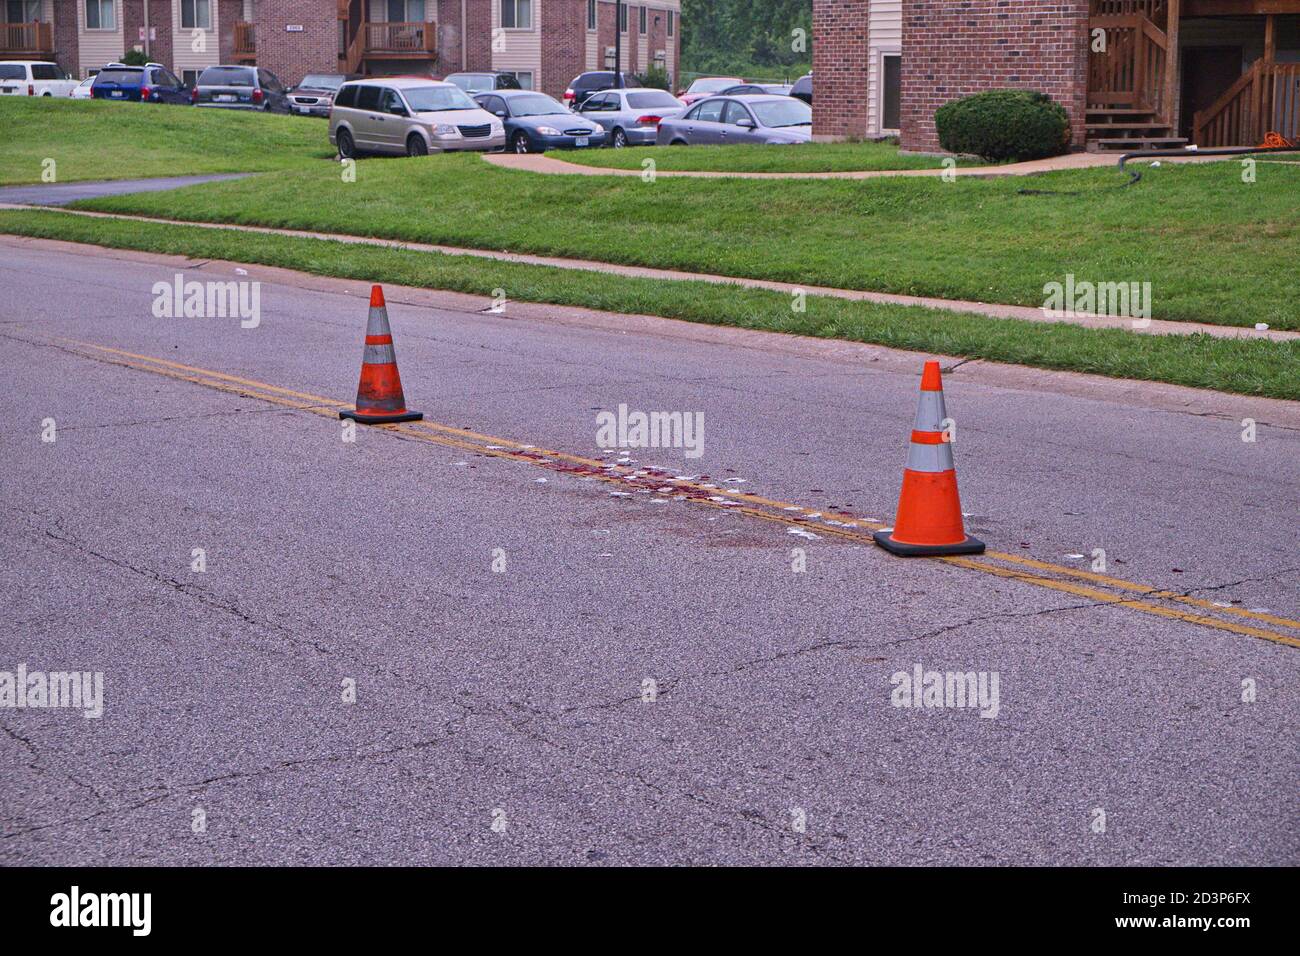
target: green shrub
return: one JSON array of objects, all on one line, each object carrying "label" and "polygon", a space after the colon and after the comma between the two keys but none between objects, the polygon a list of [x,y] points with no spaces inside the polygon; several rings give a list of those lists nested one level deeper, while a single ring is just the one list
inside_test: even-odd
[{"label": "green shrub", "polygon": [[945,103],[935,113],[936,127],[941,147],[951,153],[972,154],[991,162],[1031,160],[1056,155],[1066,150],[1070,141],[1069,120],[1065,110],[1045,94],[1023,90],[992,90]]},{"label": "green shrub", "polygon": [[638,78],[643,87],[670,90],[670,85],[668,74],[662,66],[652,65]]},{"label": "green shrub", "polygon": [[145,53],[141,50],[133,48],[127,51],[123,57],[119,62],[129,66],[143,66],[148,62],[148,58]]}]

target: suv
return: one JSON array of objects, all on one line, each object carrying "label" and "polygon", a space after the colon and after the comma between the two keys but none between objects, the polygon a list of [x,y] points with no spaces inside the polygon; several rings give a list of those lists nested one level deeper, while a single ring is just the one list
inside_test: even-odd
[{"label": "suv", "polygon": [[343,83],[360,78],[359,74],[309,74],[294,88],[288,93],[290,108],[294,113],[324,117],[328,117],[334,96]]},{"label": "suv", "polygon": [[391,77],[366,79],[345,83],[335,96],[329,118],[329,139],[344,159],[368,152],[421,156],[434,152],[502,149],[505,144],[505,130],[501,120],[481,108],[460,88],[450,83],[418,78]]},{"label": "suv", "polygon": [[96,74],[90,88],[90,98],[142,102],[168,103],[189,105],[190,101],[190,92],[178,78],[159,63],[149,63],[144,66],[128,66],[116,63],[107,65]]},{"label": "suv", "polygon": [[641,82],[635,75],[625,72],[621,73],[622,83],[617,82],[615,71],[594,71],[579,74],[570,84],[564,95],[565,104],[574,110],[579,109],[589,96],[596,92],[614,88],[641,88]]},{"label": "suv", "polygon": [[78,83],[67,76],[55,63],[44,61],[1,61],[0,66],[0,95],[37,96],[69,96]]},{"label": "suv", "polygon": [[242,65],[219,65],[208,67],[202,71],[191,93],[192,102],[201,107],[224,108],[289,113],[289,100],[284,86],[274,74],[264,68]]},{"label": "suv", "polygon": [[484,92],[499,90],[517,90],[522,88],[515,75],[508,73],[477,73],[463,72],[450,74],[444,78],[444,82],[452,83],[467,93],[471,96]]},{"label": "suv", "polygon": [[788,95],[802,100],[810,105],[812,104],[813,94],[813,88],[812,73],[809,73],[797,80],[791,89]]}]

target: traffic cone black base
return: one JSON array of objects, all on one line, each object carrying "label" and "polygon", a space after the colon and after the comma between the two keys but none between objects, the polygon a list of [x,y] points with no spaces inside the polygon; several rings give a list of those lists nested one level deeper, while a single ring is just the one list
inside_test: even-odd
[{"label": "traffic cone black base", "polygon": [[891,553],[899,556],[914,557],[977,554],[983,553],[986,549],[984,542],[969,536],[963,541],[955,544],[927,545],[909,544],[892,540],[892,531],[876,531],[873,536],[874,542]]},{"label": "traffic cone black base", "polygon": [[423,420],[423,413],[417,412],[407,412],[399,414],[386,414],[374,415],[361,413],[350,410],[339,411],[339,419],[350,419],[365,424],[382,424]]}]

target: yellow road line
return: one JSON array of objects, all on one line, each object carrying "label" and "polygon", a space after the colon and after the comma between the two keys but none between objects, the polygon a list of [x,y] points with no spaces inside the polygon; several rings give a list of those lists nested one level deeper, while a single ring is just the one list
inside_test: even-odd
[{"label": "yellow road line", "polygon": [[[871,535],[856,529],[877,530],[887,526],[833,511],[820,511],[748,493],[738,493],[688,480],[646,475],[647,483],[657,482],[708,496],[684,499],[689,503],[704,505],[774,523],[804,527],[823,534],[871,544]],[[67,343],[115,357],[103,360],[116,364],[333,418],[345,402],[229,374],[79,340],[63,339]],[[543,467],[565,462],[597,470],[581,476],[621,486],[637,473],[635,469],[428,421],[392,425],[372,426],[439,445]],[[1300,648],[1300,640],[1290,635],[1155,604],[973,558],[952,556],[933,559],[944,563],[1085,598],[1105,604],[1266,640]],[[985,557],[1061,576],[1074,577],[1150,598],[1190,604],[1216,612],[1231,613],[1300,631],[1300,621],[1216,604],[1123,579],[993,550]],[[799,522],[795,516],[814,514],[841,521],[844,526]]]}]

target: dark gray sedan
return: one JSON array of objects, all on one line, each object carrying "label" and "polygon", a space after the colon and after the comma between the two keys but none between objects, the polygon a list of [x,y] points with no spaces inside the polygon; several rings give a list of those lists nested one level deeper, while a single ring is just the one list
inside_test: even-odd
[{"label": "dark gray sedan", "polygon": [[788,96],[766,95],[748,95],[736,97],[716,96],[700,101],[679,117],[664,120],[659,126],[657,140],[658,145],[788,144],[804,143],[811,139],[812,125],[812,109],[806,103]]},{"label": "dark gray sedan", "polygon": [[659,125],[662,120],[680,115],[686,108],[685,104],[664,90],[648,88],[611,89],[591,95],[577,111],[581,116],[602,126],[607,132],[609,145],[619,148],[631,145],[655,145]]}]

